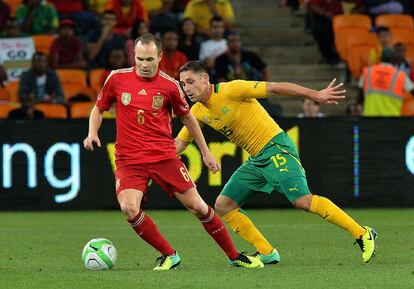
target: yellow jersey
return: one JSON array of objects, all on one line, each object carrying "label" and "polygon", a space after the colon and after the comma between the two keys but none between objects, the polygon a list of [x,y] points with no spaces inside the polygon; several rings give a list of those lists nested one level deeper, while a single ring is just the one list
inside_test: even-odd
[{"label": "yellow jersey", "polygon": [[[246,150],[252,156],[257,155],[262,148],[275,136],[283,131],[256,99],[257,98],[266,98],[266,82],[237,80],[226,82],[213,85],[211,97],[206,104],[198,103],[194,104],[191,111],[198,121],[208,125],[223,134],[232,142]],[[179,131],[178,138],[186,142],[191,142],[192,138],[185,126]]]},{"label": "yellow jersey", "polygon": [[[198,27],[205,29],[210,29],[210,21],[213,16],[204,0],[191,0],[187,5],[184,11],[184,18],[191,18],[195,22]],[[228,22],[233,23],[235,19],[234,11],[230,1],[228,0],[215,0],[214,3],[215,6],[219,15]]]}]

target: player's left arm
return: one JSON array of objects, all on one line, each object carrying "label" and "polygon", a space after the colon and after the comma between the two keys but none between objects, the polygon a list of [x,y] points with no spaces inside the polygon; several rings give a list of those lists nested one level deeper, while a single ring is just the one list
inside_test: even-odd
[{"label": "player's left arm", "polygon": [[205,165],[214,173],[220,170],[220,165],[217,161],[212,155],[208,147],[198,122],[194,116],[190,111],[189,113],[185,115],[180,117],[183,124],[187,129],[190,134],[194,139],[198,146],[202,154]]},{"label": "player's left arm", "polygon": [[343,83],[336,85],[336,79],[333,79],[329,85],[325,88],[321,90],[316,90],[301,86],[296,84],[285,82],[266,82],[266,92],[267,96],[275,96],[279,95],[290,96],[295,96],[299,97],[308,98],[321,103],[332,104],[338,104],[339,101],[345,98],[345,94],[346,90],[343,89]]}]

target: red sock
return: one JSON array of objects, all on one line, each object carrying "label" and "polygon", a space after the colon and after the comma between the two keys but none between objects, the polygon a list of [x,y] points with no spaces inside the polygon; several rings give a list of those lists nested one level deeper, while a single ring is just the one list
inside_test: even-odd
[{"label": "red sock", "polygon": [[202,224],[205,229],[216,242],[223,250],[230,260],[235,260],[239,255],[234,245],[228,232],[223,223],[215,213],[211,207],[208,207],[208,213],[204,216],[199,218]]},{"label": "red sock", "polygon": [[155,224],[150,217],[148,217],[141,209],[136,217],[128,221],[137,234],[146,242],[157,250],[163,255],[172,255],[176,253],[169,243],[160,232]]}]

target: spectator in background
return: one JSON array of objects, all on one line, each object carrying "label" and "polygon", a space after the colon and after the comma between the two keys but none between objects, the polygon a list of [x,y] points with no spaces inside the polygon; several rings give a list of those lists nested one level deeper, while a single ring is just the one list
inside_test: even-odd
[{"label": "spectator in background", "polygon": [[109,75],[111,71],[121,69],[127,67],[127,61],[125,53],[126,52],[122,49],[113,49],[109,55],[107,63],[106,70],[102,75],[101,80],[102,81],[100,81],[102,88],[104,84],[106,79]]},{"label": "spectator in background", "polygon": [[344,13],[342,4],[345,3],[356,4],[351,12],[355,13],[363,11],[363,5],[362,0],[346,0],[342,1],[338,0],[310,0],[308,6],[311,13],[312,21],[312,30],[314,38],[317,43],[324,62],[332,64],[336,64],[339,60],[334,44],[334,38],[332,26],[332,20],[333,16]]},{"label": "spectator in background", "polygon": [[173,7],[174,0],[143,0],[143,4],[149,15],[150,29],[151,33],[159,33],[164,34],[162,33],[172,28],[177,26],[177,19],[175,15],[171,11]]},{"label": "spectator in background", "polygon": [[53,42],[51,46],[50,53],[50,61],[52,69],[61,69],[65,68],[78,69],[85,69],[86,63],[83,57],[83,47],[81,42],[79,38],[75,36],[74,25],[74,21],[69,19],[65,19],[61,21],[59,31],[59,35]]},{"label": "spectator in background", "polygon": [[12,120],[19,120],[40,119],[44,119],[45,117],[43,112],[36,109],[35,108],[36,101],[35,103],[34,99],[28,98],[21,100],[21,107],[13,110],[9,112],[7,119]]},{"label": "spectator in background", "polygon": [[162,39],[162,55],[161,60],[159,64],[160,69],[165,72],[170,76],[176,79],[179,79],[179,70],[181,66],[185,64],[188,60],[186,56],[181,52],[177,50],[178,46],[178,32],[174,30],[170,30],[163,33]]},{"label": "spectator in background", "polygon": [[211,26],[211,19],[214,17],[221,17],[225,28],[230,29],[232,26],[235,19],[233,8],[229,0],[191,0],[187,5],[184,12],[184,18],[191,18],[196,24],[198,31],[203,34],[207,36],[212,37],[210,28]]},{"label": "spectator in background", "polygon": [[88,52],[89,64],[90,68],[103,68],[106,66],[106,62],[109,56],[110,52],[114,49],[120,48],[123,49],[125,45],[125,42],[122,36],[115,32],[114,29],[117,20],[115,12],[111,10],[105,10],[101,17],[101,23],[100,27],[93,30],[89,36],[88,45],[87,44]]},{"label": "spectator in background", "polygon": [[0,33],[0,38],[8,38],[23,37],[28,35],[28,34],[21,32],[19,26],[17,19],[14,17],[9,17],[6,22],[6,25],[3,32]]},{"label": "spectator in background", "polygon": [[362,116],[363,114],[363,109],[361,104],[359,103],[354,103],[347,105],[346,110],[346,115],[349,116]]},{"label": "spectator in background", "polygon": [[302,106],[303,112],[298,114],[297,116],[298,118],[311,117],[313,118],[318,117],[323,117],[327,116],[325,114],[320,112],[320,103],[316,101],[307,98],[303,100],[303,104]]},{"label": "spectator in background", "polygon": [[184,11],[187,5],[190,1],[191,0],[174,0],[173,2],[173,6],[171,11],[176,15],[177,19],[183,19],[184,17]]},{"label": "spectator in background", "polygon": [[2,0],[0,0],[0,31],[4,31],[3,30],[6,26],[6,22],[9,17],[10,17],[11,11],[10,6]]},{"label": "spectator in background", "polygon": [[149,32],[149,28],[148,23],[142,20],[139,20],[135,21],[132,27],[131,36],[125,43],[125,51],[127,59],[128,66],[134,66],[135,64],[135,51],[134,53],[135,40],[139,37]]},{"label": "spectator in background", "polygon": [[131,34],[131,28],[134,23],[138,20],[148,21],[148,15],[146,10],[143,5],[142,0],[112,0],[108,2],[107,7],[108,10],[113,10],[115,13],[117,22],[114,31],[123,35],[128,38]]},{"label": "spectator in background", "polygon": [[71,19],[75,22],[80,34],[87,34],[91,27],[96,27],[99,23],[99,18],[94,14],[87,10],[86,11],[86,7],[85,0],[48,0],[48,2],[53,3],[58,13],[60,20],[65,19]]},{"label": "spectator in background", "polygon": [[394,67],[395,67],[400,70],[403,71],[409,76],[411,75],[411,67],[405,57],[406,57],[406,48],[404,44],[400,42],[399,42],[394,45],[395,56],[393,62]]},{"label": "spectator in background", "polygon": [[381,61],[381,57],[382,51],[385,47],[391,48],[392,47],[391,40],[392,37],[390,29],[388,27],[380,26],[378,27],[377,28],[376,33],[378,41],[378,47],[371,50],[369,56],[369,64],[371,65],[379,63]]},{"label": "spectator in background", "polygon": [[211,38],[201,43],[200,49],[199,60],[204,61],[210,70],[214,69],[215,59],[218,56],[226,52],[227,50],[227,40],[223,37],[225,28],[224,27],[224,23],[223,19],[219,16],[214,16],[210,22],[210,32]]},{"label": "spectator in background", "polygon": [[240,36],[237,32],[233,31],[227,35],[227,42],[228,48],[227,52],[222,54],[215,59],[215,78],[220,82],[229,81],[238,79],[267,81],[269,78],[269,71],[266,64],[263,61],[258,55],[252,52],[244,50],[242,48]]},{"label": "spectator in background", "polygon": [[64,102],[64,98],[60,81],[56,73],[48,67],[46,54],[40,52],[35,52],[32,58],[32,67],[27,71],[22,73],[19,86],[19,98],[21,102],[25,101],[28,99],[37,102],[62,103]]},{"label": "spectator in background", "polygon": [[387,47],[383,49],[381,57],[381,63],[364,68],[363,72],[358,85],[362,89],[363,95],[363,116],[401,116],[401,108],[404,100],[408,97],[407,93],[409,92],[413,93],[414,85],[406,74],[405,72],[399,70],[392,65],[392,62],[395,57],[394,49]]},{"label": "spectator in background", "polygon": [[29,34],[45,34],[54,33],[58,27],[59,23],[57,12],[53,5],[54,4],[44,3],[39,0],[24,0],[22,5],[19,6],[16,11],[16,17],[19,22],[22,31]]},{"label": "spectator in background", "polygon": [[194,22],[191,18],[185,18],[182,22],[181,29],[181,33],[180,33],[178,50],[182,52],[187,56],[188,60],[198,60],[199,56],[200,49],[201,37],[197,31],[196,26]]}]

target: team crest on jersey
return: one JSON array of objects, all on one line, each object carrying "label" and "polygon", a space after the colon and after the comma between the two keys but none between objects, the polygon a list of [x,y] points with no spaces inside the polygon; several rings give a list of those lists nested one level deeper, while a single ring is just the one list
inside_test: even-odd
[{"label": "team crest on jersey", "polygon": [[121,100],[122,104],[126,106],[127,105],[131,102],[131,94],[129,93],[123,92],[121,96]]},{"label": "team crest on jersey", "polygon": [[163,103],[163,101],[164,97],[160,95],[158,95],[153,97],[152,108],[155,109],[160,109],[162,107]]}]

